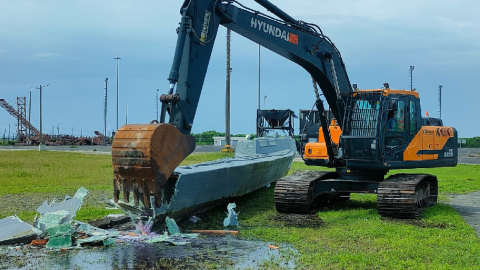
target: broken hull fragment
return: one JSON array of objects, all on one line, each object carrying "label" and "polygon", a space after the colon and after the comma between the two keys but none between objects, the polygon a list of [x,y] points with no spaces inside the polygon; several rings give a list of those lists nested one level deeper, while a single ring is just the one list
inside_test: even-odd
[{"label": "broken hull fragment", "polygon": [[250,193],[280,179],[287,174],[296,152],[295,140],[289,137],[279,138],[261,137],[256,139],[239,142],[236,149],[235,157],[216,160],[193,165],[177,167],[167,182],[162,195],[162,205],[157,208],[153,202],[150,209],[140,205],[135,207],[131,204],[127,205],[119,201],[118,205],[131,213],[133,207],[144,213],[150,213],[161,223],[166,216],[176,219],[180,219],[193,213],[208,209],[224,201]]}]

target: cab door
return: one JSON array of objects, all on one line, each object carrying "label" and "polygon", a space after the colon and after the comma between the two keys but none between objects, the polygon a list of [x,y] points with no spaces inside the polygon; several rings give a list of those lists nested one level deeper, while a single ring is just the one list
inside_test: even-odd
[{"label": "cab door", "polygon": [[403,161],[403,152],[408,144],[410,133],[408,112],[410,103],[408,97],[392,97],[389,101],[389,107],[386,112],[387,116],[384,125],[385,134],[384,151],[385,155],[384,157],[386,161]]}]

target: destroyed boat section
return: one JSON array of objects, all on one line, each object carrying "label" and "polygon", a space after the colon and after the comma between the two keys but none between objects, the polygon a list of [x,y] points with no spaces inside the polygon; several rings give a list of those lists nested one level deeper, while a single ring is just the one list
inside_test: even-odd
[{"label": "destroyed boat section", "polygon": [[[233,158],[225,158],[213,161],[192,165],[177,167],[173,173],[167,180],[165,185],[161,190],[161,205],[157,205],[153,196],[151,196],[150,208],[144,204],[142,200],[135,200],[129,203],[124,196],[124,201],[117,201],[118,206],[137,217],[148,216],[154,216],[158,221],[162,221],[167,216],[178,219],[202,210],[208,209],[217,204],[232,198],[244,195],[266,186],[287,174],[296,152],[295,140],[289,137],[276,138],[272,137],[261,137],[253,140],[239,141]],[[130,188],[125,185],[117,185],[116,188]],[[138,194],[135,198],[142,198],[144,194]],[[135,190],[132,186],[131,191]]]}]

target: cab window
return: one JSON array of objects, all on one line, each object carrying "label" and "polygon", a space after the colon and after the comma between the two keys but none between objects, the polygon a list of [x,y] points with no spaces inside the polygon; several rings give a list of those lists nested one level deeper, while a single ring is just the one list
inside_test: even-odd
[{"label": "cab window", "polygon": [[405,128],[405,102],[403,101],[393,101],[391,104],[390,109],[388,112],[388,116],[387,121],[386,130],[390,132],[404,132]]}]

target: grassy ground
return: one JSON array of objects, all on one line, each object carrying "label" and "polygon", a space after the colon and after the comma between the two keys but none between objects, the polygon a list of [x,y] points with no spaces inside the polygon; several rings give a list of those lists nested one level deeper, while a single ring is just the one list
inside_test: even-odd
[{"label": "grassy ground", "polygon": [[[55,198],[62,201],[65,195],[73,196],[78,188],[82,186],[91,191],[77,215],[78,220],[90,220],[102,217],[110,213],[120,213],[120,210],[105,210],[105,200],[113,197],[112,181],[113,177],[112,161],[110,155],[92,155],[76,153],[48,151],[44,152],[34,151],[1,151],[0,156],[0,218],[16,214],[23,220],[31,222],[36,214],[36,210],[46,199],[50,201]],[[234,155],[225,153],[206,153],[201,155],[196,154],[189,156],[181,165],[197,163],[207,160],[211,160]]]},{"label": "grassy ground", "polygon": [[[404,170],[404,172],[429,173],[438,175],[441,203],[427,210],[421,219],[404,221],[383,219],[376,212],[376,195],[353,195],[350,201],[319,210],[316,216],[295,216],[281,215],[276,212],[273,205],[273,188],[263,189],[236,200],[241,225],[240,232],[243,237],[259,239],[275,244],[286,243],[293,245],[299,252],[297,266],[308,269],[480,269],[480,241],[471,227],[447,204],[449,194],[461,194],[480,190],[480,166],[460,165],[455,168]],[[77,217],[82,221],[101,217],[112,210],[105,210],[103,201],[112,197],[112,168],[110,156],[57,152],[12,151],[0,153],[0,217],[16,214],[26,221],[32,220],[38,206],[46,199],[58,198],[62,199],[66,194],[73,195],[78,188],[82,186],[91,191]],[[220,229],[227,208],[223,206],[203,215],[205,221],[195,224],[186,224],[184,229]],[[223,157],[229,154],[217,153],[191,155],[183,164],[190,164]],[[302,163],[294,162],[290,171],[325,168],[307,167]],[[264,268],[278,269],[282,266],[269,261]]]},{"label": "grassy ground", "polygon": [[[473,230],[452,207],[445,203],[449,194],[462,194],[480,190],[480,166],[459,165],[455,168],[421,169],[413,170],[397,170],[390,173],[429,173],[437,175],[439,181],[440,197],[442,202],[428,209],[420,220],[394,220],[381,218],[376,211],[376,195],[368,194],[353,194],[351,200],[340,204],[322,209],[314,216],[306,219],[301,216],[287,217],[276,212],[273,205],[273,188],[259,190],[236,201],[241,225],[240,235],[270,242],[274,244],[287,243],[291,244],[300,252],[299,263],[304,269],[480,269],[480,241]],[[225,207],[208,212],[207,224],[192,225],[188,228],[207,228],[221,229],[221,221],[225,214]],[[325,168],[308,167],[299,162],[294,162],[290,171],[309,169],[323,170]],[[277,269],[282,266],[271,262],[265,268]]]}]

